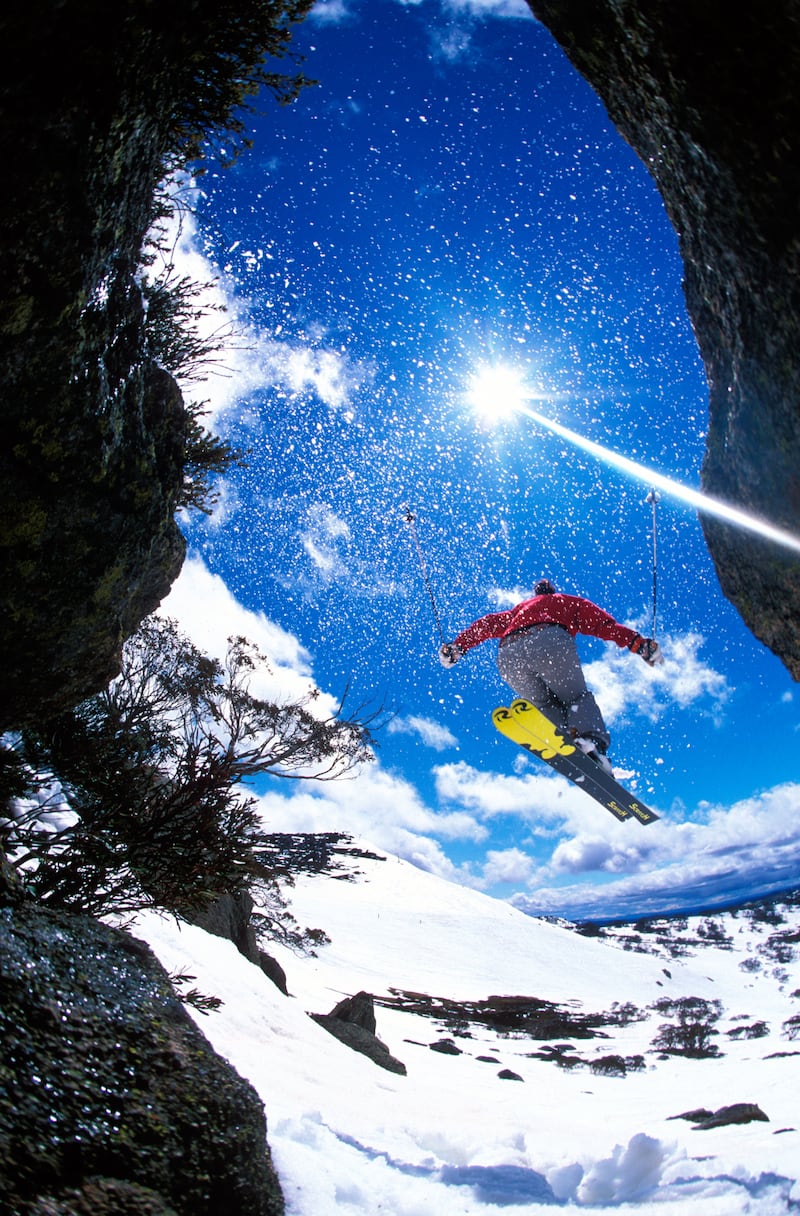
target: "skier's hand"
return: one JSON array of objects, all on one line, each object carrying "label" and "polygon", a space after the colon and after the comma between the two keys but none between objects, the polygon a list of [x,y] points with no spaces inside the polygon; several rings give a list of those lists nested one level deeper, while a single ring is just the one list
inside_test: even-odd
[{"label": "skier's hand", "polygon": [[635,654],[639,655],[648,665],[652,666],[661,665],[664,661],[660,646],[655,639],[647,638],[638,635],[631,643],[629,648]]},{"label": "skier's hand", "polygon": [[439,659],[442,665],[447,668],[451,667],[462,657],[464,652],[457,645],[444,643],[440,648],[439,652]]}]

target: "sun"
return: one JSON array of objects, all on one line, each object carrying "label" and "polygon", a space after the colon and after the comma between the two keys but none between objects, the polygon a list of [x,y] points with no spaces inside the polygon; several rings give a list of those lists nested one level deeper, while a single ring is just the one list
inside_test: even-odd
[{"label": "sun", "polygon": [[473,378],[467,393],[467,401],[472,408],[481,418],[490,422],[498,422],[512,416],[530,396],[523,383],[521,376],[513,368],[503,365],[482,367]]}]

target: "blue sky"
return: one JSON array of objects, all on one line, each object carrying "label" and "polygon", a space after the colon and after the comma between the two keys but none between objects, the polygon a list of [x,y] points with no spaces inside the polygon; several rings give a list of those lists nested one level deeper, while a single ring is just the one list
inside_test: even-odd
[{"label": "blue sky", "polygon": [[314,788],[277,783],[261,791],[265,817],[278,830],[347,830],[442,874],[545,913],[569,916],[633,914],[735,898],[793,884],[800,859],[797,690],[783,666],[747,631],[718,588],[695,511],[666,493],[658,506],[658,627],[667,662],[656,672],[617,648],[585,638],[579,648],[612,732],[611,759],[663,818],[654,827],[620,824],[493,732],[489,713],[511,695],[496,673],[494,642],[477,649],[449,673],[437,663],[438,631],[404,510],[410,503],[443,628],[450,638],[475,617],[521,598],[544,573],[565,591],[590,597],[625,622],[649,632],[652,609],[652,539],[647,487],[519,415],[492,423],[469,404],[475,377],[488,368],[519,378],[540,413],[687,486],[698,487],[707,415],[707,388],[683,298],[676,238],[648,173],[610,125],[599,102],[522,3],[334,2],[317,6],[294,40],[317,84],[288,109],[268,103],[252,128],[253,147],[225,170],[214,162],[189,193],[195,214],[181,236],[181,265],[202,278],[218,276],[211,298],[225,305],[236,330],[209,382],[191,391],[208,402],[217,429],[250,452],[247,467],[228,476],[214,517],[184,521],[192,558],[165,608],[212,650],[235,628],[263,640],[287,692],[315,682],[334,700],[347,686],[350,705],[390,706],[396,717],[380,735],[378,761],[353,781]]}]

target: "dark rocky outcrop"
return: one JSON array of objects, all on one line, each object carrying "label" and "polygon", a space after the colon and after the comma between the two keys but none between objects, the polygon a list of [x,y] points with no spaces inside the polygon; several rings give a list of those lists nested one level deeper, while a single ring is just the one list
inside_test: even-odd
[{"label": "dark rocky outcrop", "polygon": [[742,1124],[754,1121],[769,1122],[769,1118],[756,1103],[735,1103],[713,1111],[703,1108],[698,1108],[669,1118],[688,1121],[695,1125],[692,1130],[700,1130],[711,1129],[736,1124]]},{"label": "dark rocky outcrop", "polygon": [[345,998],[338,1002],[329,1016],[358,1027],[373,1035],[376,1033],[377,1025],[373,999],[371,995],[362,991],[353,996]]},{"label": "dark rocky outcrop", "polygon": [[[794,0],[732,11],[722,1],[677,5],[664,0],[529,0],[530,6],[606,104],[609,116],[652,173],[677,232],[685,270],[685,296],[708,377],[710,422],[702,480],[705,491],[800,536],[800,126],[800,12]],[[800,680],[800,564],[797,554],[705,516],[704,529],[724,594],[735,604],[748,626]]]},{"label": "dark rocky outcrop", "polygon": [[314,1020],[342,1043],[370,1059],[382,1068],[403,1075],[407,1072],[406,1066],[390,1054],[389,1050],[376,1035],[376,1021],[372,996],[364,991],[339,1002],[329,1014],[310,1014]]},{"label": "dark rocky outcrop", "polygon": [[284,995],[288,995],[286,974],[280,962],[259,947],[252,921],[254,901],[246,891],[235,894],[224,893],[208,906],[189,914],[186,918],[206,931],[232,942],[243,956],[259,967]]},{"label": "dark rocky outcrop", "polygon": [[181,567],[185,545],[174,518],[182,487],[187,424],[182,397],[172,377],[156,365],[148,345],[141,292],[136,279],[144,234],[154,218],[153,197],[178,109],[176,65],[158,56],[168,30],[145,29],[130,9],[90,3],[81,6],[49,5],[40,19],[22,6],[3,19],[4,71],[0,88],[0,153],[6,168],[0,206],[0,413],[3,429],[0,470],[4,493],[0,540],[0,729],[58,712],[104,686],[117,670],[122,643],[165,595]]},{"label": "dark rocky outcrop", "polygon": [[284,995],[288,995],[288,991],[287,976],[285,970],[275,957],[263,950],[259,950],[258,955],[258,965],[263,972],[279,990]]},{"label": "dark rocky outcrop", "polygon": [[454,1055],[461,1055],[462,1051],[451,1038],[446,1038],[435,1041],[429,1045],[430,1050],[441,1054]]},{"label": "dark rocky outcrop", "polygon": [[0,1008],[0,1186],[5,1210],[23,1216],[57,1212],[67,1216],[233,1216],[281,1216],[284,1204],[267,1149],[264,1110],[254,1090],[212,1050],[173,993],[165,973],[146,944],[85,917],[43,911],[17,894],[14,907],[0,908],[0,980],[4,996]]}]

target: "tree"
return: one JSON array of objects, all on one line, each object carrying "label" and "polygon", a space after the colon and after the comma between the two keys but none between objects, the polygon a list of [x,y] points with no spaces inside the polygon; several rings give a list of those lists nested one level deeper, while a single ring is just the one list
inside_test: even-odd
[{"label": "tree", "polygon": [[800,1015],[794,1015],[782,1022],[782,1036],[790,1040],[794,1041],[800,1038]]},{"label": "tree", "polygon": [[722,1013],[722,1003],[718,1000],[708,1000],[697,997],[687,997],[674,1000],[667,998],[657,1001],[653,1007],[656,1012],[674,1018],[674,1022],[661,1024],[652,1044],[653,1049],[664,1053],[700,1058],[719,1055],[719,1048],[710,1040],[719,1033],[713,1026]]},{"label": "tree", "polygon": [[184,915],[221,895],[275,886],[266,851],[268,838],[246,783],[262,773],[284,778],[326,780],[342,777],[373,758],[371,726],[378,714],[363,719],[344,713],[344,699],[332,715],[319,712],[319,692],[312,688],[304,699],[281,703],[258,698],[250,689],[257,673],[269,669],[267,658],[242,636],[230,639],[225,663],[206,656],[181,634],[173,621],[151,616],[124,648],[122,673],[107,689],[38,731],[19,735],[16,748],[32,773],[28,799],[13,799],[5,828],[5,848],[33,894],[44,904],[97,914],[128,913],[151,905]]},{"label": "tree", "polygon": [[169,129],[172,152],[179,164],[202,161],[210,137],[223,135],[232,159],[249,142],[245,136],[246,117],[254,113],[259,93],[266,92],[283,105],[293,102],[303,88],[314,83],[301,72],[288,73],[279,69],[279,61],[299,62],[291,50],[292,27],[305,19],[313,5],[313,0],[214,0],[192,4],[182,23],[170,9],[154,20],[147,5],[144,26],[177,77],[173,85],[176,102]]},{"label": "tree", "polygon": [[224,306],[212,301],[208,293],[214,283],[198,283],[176,273],[174,262],[174,248],[162,223],[181,209],[165,187],[162,191],[158,218],[148,235],[140,269],[139,283],[145,305],[143,328],[147,353],[158,365],[181,380],[184,406],[183,447],[183,483],[175,504],[180,508],[192,508],[211,515],[219,496],[212,482],[235,466],[244,467],[244,454],[210,431],[200,420],[206,415],[205,403],[187,399],[186,391],[190,382],[204,381],[212,367],[221,365],[224,350],[233,349],[233,329],[225,322],[209,329],[210,314],[224,311]]}]

